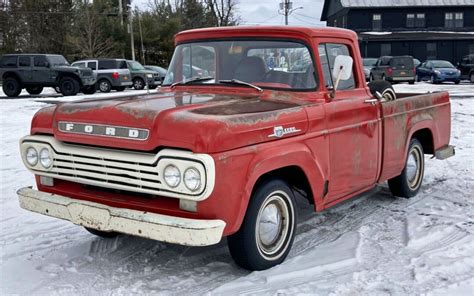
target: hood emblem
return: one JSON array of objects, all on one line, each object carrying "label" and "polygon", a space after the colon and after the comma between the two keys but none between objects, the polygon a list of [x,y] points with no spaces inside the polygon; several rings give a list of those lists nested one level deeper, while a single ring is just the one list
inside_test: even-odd
[{"label": "hood emblem", "polygon": [[294,127],[283,128],[282,126],[276,126],[278,127],[274,127],[273,134],[271,134],[267,137],[272,138],[280,138],[288,134],[297,133],[301,131],[302,130],[297,129]]},{"label": "hood emblem", "polygon": [[80,123],[59,121],[58,124],[58,128],[61,132],[66,133],[71,133],[78,134],[99,136],[126,139],[143,141],[148,139],[149,135],[149,129],[144,129],[134,128],[118,126],[114,126],[98,124],[94,124]]}]

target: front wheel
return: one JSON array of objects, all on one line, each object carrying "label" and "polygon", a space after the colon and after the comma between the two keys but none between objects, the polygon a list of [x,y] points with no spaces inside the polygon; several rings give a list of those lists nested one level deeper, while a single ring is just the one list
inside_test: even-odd
[{"label": "front wheel", "polygon": [[61,93],[65,96],[75,96],[80,90],[80,83],[75,79],[71,77],[64,77],[60,82],[60,87]]},{"label": "front wheel", "polygon": [[242,267],[249,270],[264,270],[279,264],[284,261],[290,250],[294,239],[296,226],[296,213],[294,196],[287,183],[279,179],[270,179],[260,184],[252,196],[243,222],[238,232],[228,237],[228,244],[231,255],[237,264]]},{"label": "front wheel", "polygon": [[143,79],[139,78],[135,78],[133,81],[133,87],[137,90],[143,90],[145,86],[145,81],[144,83]]},{"label": "front wheel", "polygon": [[43,87],[39,86],[34,86],[32,87],[26,87],[27,92],[31,95],[36,95],[40,94],[43,90]]},{"label": "front wheel", "polygon": [[423,178],[424,172],[424,153],[423,148],[420,142],[416,139],[411,139],[409,147],[404,169],[400,175],[387,181],[391,191],[393,195],[407,198],[415,196],[418,192],[421,186]]}]

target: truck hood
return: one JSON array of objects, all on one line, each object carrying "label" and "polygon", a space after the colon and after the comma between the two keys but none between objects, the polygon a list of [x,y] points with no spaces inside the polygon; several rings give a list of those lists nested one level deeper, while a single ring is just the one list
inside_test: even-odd
[{"label": "truck hood", "polygon": [[[305,133],[308,127],[307,115],[304,106],[308,102],[303,100],[289,99],[288,95],[272,92],[265,95],[217,94],[176,92],[139,96],[131,96],[108,99],[90,99],[60,104],[56,108],[43,111],[43,116],[38,113],[32,125],[32,133],[44,132],[49,124],[56,138],[61,141],[99,146],[148,151],[153,151],[160,147],[175,147],[202,153],[220,152],[268,141],[272,141]],[[113,128],[115,135],[106,132],[105,128]],[[131,136],[140,138],[129,138],[130,129],[134,129]],[[84,131],[87,124],[89,131]],[[44,119],[49,116],[50,120]]]}]

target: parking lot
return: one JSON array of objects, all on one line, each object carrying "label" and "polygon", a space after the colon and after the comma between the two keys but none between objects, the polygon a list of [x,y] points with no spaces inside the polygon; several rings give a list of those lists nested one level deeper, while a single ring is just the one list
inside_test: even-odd
[{"label": "parking lot", "polygon": [[288,294],[317,291],[321,294],[350,295],[359,293],[386,294],[419,294],[431,292],[442,296],[448,288],[451,293],[468,293],[474,283],[474,204],[472,200],[474,179],[474,131],[474,85],[463,81],[460,85],[447,84],[433,85],[426,83],[394,85],[397,92],[449,91],[452,98],[452,142],[456,147],[456,156],[446,161],[431,160],[427,157],[424,184],[415,199],[392,198],[386,185],[382,184],[370,192],[316,215],[308,204],[300,203],[300,220],[294,245],[286,263],[265,271],[250,273],[239,268],[232,262],[224,239],[219,245],[204,248],[179,246],[128,236],[121,236],[114,239],[100,239],[67,222],[28,212],[19,208],[16,193],[17,188],[33,185],[33,176],[24,168],[18,152],[18,139],[28,133],[31,118],[38,109],[52,103],[89,98],[101,98],[143,94],[147,91],[126,90],[125,92],[64,97],[55,93],[53,89],[46,89],[41,95],[33,96],[23,93],[16,99],[5,98],[0,92],[1,173],[0,222],[1,273],[2,283],[0,294],[75,294],[90,295],[176,293],[256,294],[261,295]]}]

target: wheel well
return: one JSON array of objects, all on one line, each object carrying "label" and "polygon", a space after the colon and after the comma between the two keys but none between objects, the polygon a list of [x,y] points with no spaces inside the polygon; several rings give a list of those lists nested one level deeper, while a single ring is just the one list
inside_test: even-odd
[{"label": "wheel well", "polygon": [[58,85],[59,83],[63,78],[68,77],[72,78],[78,81],[81,87],[83,86],[82,83],[81,79],[79,79],[76,75],[69,73],[63,73],[65,74],[61,74],[57,77],[57,81]]},{"label": "wheel well", "polygon": [[142,79],[140,80],[145,81],[143,77],[139,76],[134,76],[132,79],[132,81],[136,79]]},{"label": "wheel well", "polygon": [[2,77],[3,81],[4,80],[8,78],[13,78],[17,79],[21,84],[22,82],[20,78],[16,73],[12,72],[5,72]]},{"label": "wheel well", "polygon": [[310,184],[305,173],[300,167],[296,166],[287,166],[266,173],[260,176],[256,182],[253,188],[252,193],[259,187],[261,183],[269,179],[279,178],[287,182],[291,189],[295,192],[295,191],[307,199],[310,204],[314,204],[314,201]]},{"label": "wheel well", "polygon": [[416,138],[421,144],[423,148],[425,154],[434,154],[434,146],[433,137],[431,132],[428,128],[424,128],[415,132],[412,137],[412,138]]}]

